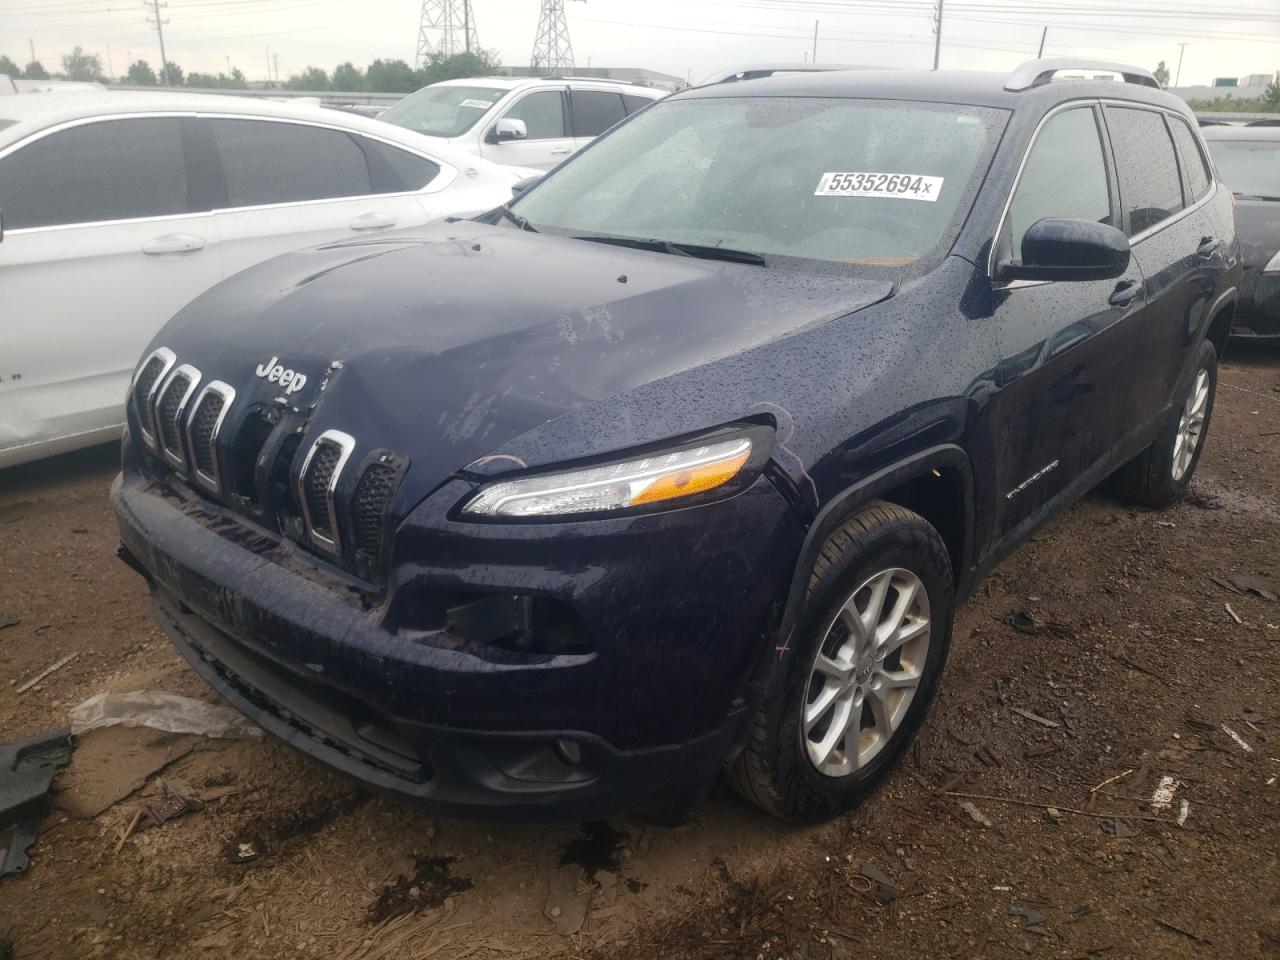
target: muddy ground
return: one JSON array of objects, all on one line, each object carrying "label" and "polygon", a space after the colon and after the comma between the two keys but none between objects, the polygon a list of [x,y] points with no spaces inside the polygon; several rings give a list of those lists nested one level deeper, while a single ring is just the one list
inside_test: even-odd
[{"label": "muddy ground", "polygon": [[[515,826],[446,820],[370,796],[272,741],[224,741],[121,728],[88,733],[55,784],[57,808],[43,821],[27,874],[0,880],[0,938],[11,940],[14,960],[33,958],[496,958],[1059,957],[1280,958],[1280,604],[1232,584],[1232,576],[1280,577],[1280,353],[1233,348],[1224,365],[1212,433],[1190,498],[1164,514],[1134,510],[1101,491],[1088,496],[1007,561],[961,609],[942,692],[915,751],[874,797],[843,820],[815,829],[783,826],[720,789],[688,826],[664,830],[624,817],[586,826]],[[100,690],[153,690],[214,699],[153,626],[142,581],[114,558],[115,536],[105,494],[117,452],[106,448],[0,473],[0,615],[19,622],[0,631],[0,742],[65,725],[69,708]],[[190,785],[204,808],[120,840],[142,806],[162,802],[161,778]],[[76,659],[22,694],[22,683],[72,652]],[[1166,776],[1174,782],[1171,805],[1153,808],[1152,795]],[[1021,632],[1004,621],[1015,612],[1030,616],[1036,632]]]}]

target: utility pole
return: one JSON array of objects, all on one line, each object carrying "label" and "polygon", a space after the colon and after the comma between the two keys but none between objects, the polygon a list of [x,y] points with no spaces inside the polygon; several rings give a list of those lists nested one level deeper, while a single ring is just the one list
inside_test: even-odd
[{"label": "utility pole", "polygon": [[1047,35],[1047,25],[1042,28],[1042,34],[1037,55],[1037,60],[1043,57],[1044,48]]},{"label": "utility pole", "polygon": [[550,75],[560,71],[572,72],[574,68],[574,57],[565,14],[565,0],[542,0],[540,17],[530,62],[535,75],[541,70]]},{"label": "utility pole", "polygon": [[449,57],[462,52],[474,52],[480,50],[471,0],[422,0],[417,47],[415,55],[415,69],[421,68],[434,54]]},{"label": "utility pole", "polygon": [[274,81],[278,86],[279,82],[278,57],[278,53],[274,53],[272,57],[274,65]]},{"label": "utility pole", "polygon": [[225,55],[227,68],[227,74],[229,78],[231,74],[231,63],[229,55]]},{"label": "utility pole", "polygon": [[34,39],[29,39],[30,55],[30,62],[36,62],[36,57],[34,43]]},{"label": "utility pole", "polygon": [[169,22],[161,19],[160,10],[161,5],[159,0],[152,0],[148,3],[144,1],[144,6],[150,6],[155,20],[148,19],[148,23],[155,26],[158,34],[161,57],[161,76],[163,85],[169,86],[168,62],[166,56],[163,34],[163,25]]},{"label": "utility pole", "polygon": [[812,50],[812,62],[817,63],[817,51],[818,37],[819,21],[815,20],[813,45]]},{"label": "utility pole", "polygon": [[108,76],[113,82],[115,78],[112,63],[110,44],[106,44],[106,51],[108,62]]},{"label": "utility pole", "polygon": [[266,78],[267,86],[271,87],[271,53],[269,45],[266,47],[267,67]]},{"label": "utility pole", "polygon": [[934,25],[935,31],[935,47],[933,65],[933,71],[939,70],[941,40],[942,36],[943,8],[944,0],[937,0],[937,6]]},{"label": "utility pole", "polygon": [[1189,42],[1179,42],[1180,51],[1177,69],[1175,76],[1174,88],[1179,87],[1180,72],[1185,51],[1185,47],[1189,45]]}]

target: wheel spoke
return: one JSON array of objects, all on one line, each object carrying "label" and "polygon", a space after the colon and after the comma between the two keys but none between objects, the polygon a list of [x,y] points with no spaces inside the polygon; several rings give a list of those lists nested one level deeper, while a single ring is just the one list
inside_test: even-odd
[{"label": "wheel spoke", "polygon": [[883,739],[887,740],[893,732],[890,709],[887,700],[887,690],[882,688],[878,690],[868,690],[866,704],[870,709],[875,728]]},{"label": "wheel spoke", "polygon": [[876,639],[877,647],[883,646],[884,642],[894,635],[902,624],[914,602],[918,587],[917,582],[913,581],[897,587],[897,596],[893,609],[882,621],[878,626]]},{"label": "wheel spoke", "polygon": [[880,690],[886,694],[894,690],[907,689],[915,689],[919,684],[922,678],[921,672],[917,670],[903,670],[899,671],[885,671],[880,674]]},{"label": "wheel spoke", "polygon": [[840,660],[848,663],[856,663],[860,658],[867,643],[867,635],[865,626],[852,598],[850,598],[841,610],[837,617],[837,623],[842,623],[847,627],[848,637],[838,650],[834,652],[836,657]]},{"label": "wheel spoke", "polygon": [[849,726],[850,719],[854,711],[851,696],[838,699],[831,723],[822,740],[816,744],[811,741],[812,757],[815,763],[820,766],[826,763],[837,744],[841,742]]},{"label": "wheel spoke", "polygon": [[846,681],[852,668],[823,654],[819,653],[815,661],[815,672],[838,682]]},{"label": "wheel spoke", "polygon": [[812,728],[833,706],[843,691],[843,687],[839,684],[827,682],[815,700],[811,703],[806,705],[804,711],[804,730],[806,735]]},{"label": "wheel spoke", "polygon": [[904,645],[930,632],[930,622],[926,619],[905,622],[878,647],[878,653],[887,658]]},{"label": "wheel spoke", "polygon": [[847,727],[843,738],[842,751],[850,772],[858,770],[861,766],[861,708],[857,708],[856,713]]},{"label": "wheel spoke", "polygon": [[878,626],[882,618],[885,601],[892,576],[891,572],[886,572],[877,577],[870,585],[871,592],[866,609],[861,616],[864,637],[869,639],[874,637]]}]

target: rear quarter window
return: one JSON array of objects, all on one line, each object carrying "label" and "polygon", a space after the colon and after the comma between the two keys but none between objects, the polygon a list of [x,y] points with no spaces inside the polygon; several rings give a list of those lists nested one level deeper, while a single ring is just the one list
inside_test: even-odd
[{"label": "rear quarter window", "polygon": [[1208,193],[1211,182],[1211,175],[1197,138],[1185,120],[1174,117],[1169,117],[1170,126],[1177,149],[1188,201],[1195,202]]},{"label": "rear quarter window", "polygon": [[1112,141],[1119,181],[1122,205],[1127,216],[1129,236],[1133,236],[1173,216],[1183,208],[1182,182],[1173,144],[1162,113],[1146,109],[1107,106],[1106,111],[1107,125]]},{"label": "rear quarter window", "polygon": [[225,176],[229,207],[242,207],[367,195],[374,192],[368,163],[364,152],[353,136],[342,131],[288,122],[241,119],[210,119],[210,125]]}]

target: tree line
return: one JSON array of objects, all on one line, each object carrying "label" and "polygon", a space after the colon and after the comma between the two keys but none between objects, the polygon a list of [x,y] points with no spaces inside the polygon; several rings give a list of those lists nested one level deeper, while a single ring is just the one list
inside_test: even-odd
[{"label": "tree line", "polygon": [[[503,72],[495,55],[488,51],[459,53],[452,56],[432,55],[424,65],[416,70],[400,59],[376,59],[362,70],[349,61],[340,64],[330,73],[312,65],[278,85],[291,90],[322,91],[407,93],[431,83],[470,76],[499,74]],[[61,57],[62,70],[51,75],[39,61],[32,61],[22,68],[10,57],[0,54],[0,73],[12,77],[41,80],[57,79],[106,83],[117,82],[125,85],[239,89],[248,88],[247,78],[239,68],[232,68],[229,73],[185,72],[179,64],[169,60],[164,69],[154,69],[147,60],[138,59],[128,65],[126,72],[117,80],[106,76],[100,57],[77,46],[71,53]]]}]

